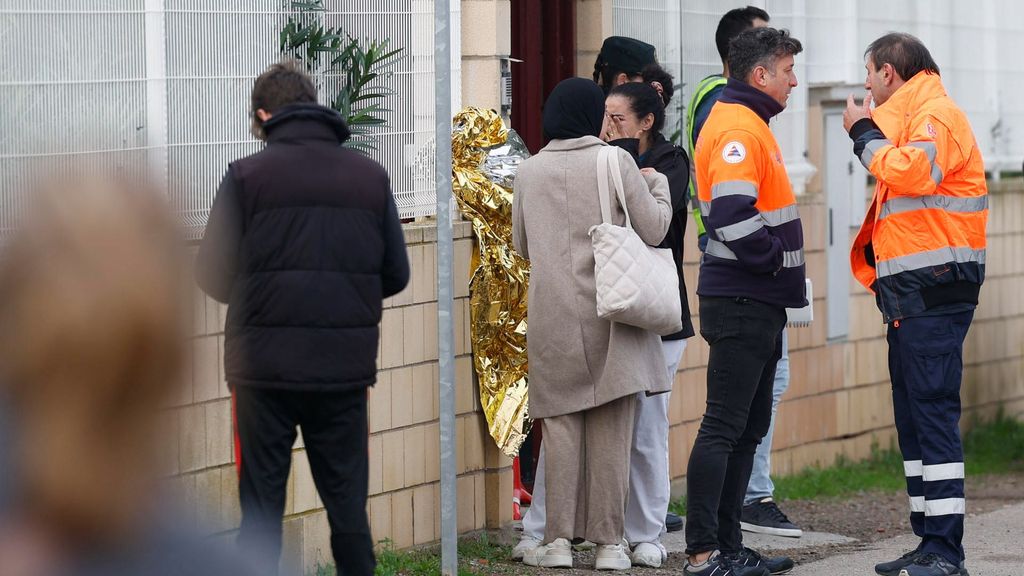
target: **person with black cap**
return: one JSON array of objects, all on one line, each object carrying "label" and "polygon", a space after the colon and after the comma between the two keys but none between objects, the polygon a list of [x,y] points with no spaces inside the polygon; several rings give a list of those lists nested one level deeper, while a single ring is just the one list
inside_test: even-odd
[{"label": "person with black cap", "polygon": [[656,50],[654,46],[633,38],[618,36],[612,36],[605,39],[594,65],[593,80],[600,85],[606,95],[616,86],[629,82],[640,82],[644,81],[642,73],[645,67],[652,64],[657,64]]},{"label": "person with black cap", "polygon": [[[544,469],[547,497],[543,545],[528,552],[523,562],[544,567],[572,567],[571,541],[576,535],[597,544],[596,569],[627,570],[632,564],[622,543],[632,434],[637,392],[664,392],[672,385],[665,371],[659,336],[645,329],[600,319],[597,314],[594,252],[588,231],[602,221],[598,182],[598,157],[607,144],[598,138],[603,124],[605,96],[596,83],[574,77],[558,84],[544,106],[544,133],[552,142],[520,166],[514,185],[513,216],[513,246],[530,264],[528,348],[531,416],[542,420],[546,456]],[[616,149],[625,207],[612,200],[612,222],[622,226],[628,212],[633,230],[651,247],[660,244],[668,229],[673,211],[666,177],[653,171],[642,173],[625,150]]]}]

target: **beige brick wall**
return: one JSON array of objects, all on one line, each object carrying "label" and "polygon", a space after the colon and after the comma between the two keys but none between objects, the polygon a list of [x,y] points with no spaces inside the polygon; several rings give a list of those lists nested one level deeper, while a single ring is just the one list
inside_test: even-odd
[{"label": "beige brick wall", "polygon": [[500,106],[500,58],[511,56],[511,0],[461,0],[462,102],[464,107],[472,106],[498,110]]},{"label": "beige brick wall", "polygon": [[613,15],[613,4],[611,0],[576,0],[576,42],[577,46],[576,75],[582,77],[591,79],[594,67],[594,63],[599,52],[604,38],[612,35]]}]

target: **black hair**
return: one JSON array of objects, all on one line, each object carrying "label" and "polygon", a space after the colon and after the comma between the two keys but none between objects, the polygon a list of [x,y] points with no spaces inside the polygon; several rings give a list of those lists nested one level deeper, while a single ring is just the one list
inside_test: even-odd
[{"label": "black hair", "polygon": [[650,64],[643,69],[641,73],[644,83],[651,84],[655,82],[659,83],[662,88],[660,93],[665,107],[670,103],[674,93],[674,77],[666,70],[658,64]]},{"label": "black hair", "polygon": [[715,36],[716,47],[723,63],[728,61],[730,42],[741,33],[753,27],[754,20],[760,19],[769,22],[770,18],[768,13],[762,9],[751,6],[743,8],[737,8],[729,11],[720,19]]},{"label": "black hair", "polygon": [[593,74],[593,81],[599,85],[607,95],[613,87],[613,81],[620,73],[624,73],[623,71],[614,69],[605,60],[603,55],[599,54],[595,62]]},{"label": "black hair", "polygon": [[731,42],[729,56],[729,73],[731,78],[746,82],[749,75],[759,65],[773,71],[776,60],[781,57],[799,54],[803,50],[801,42],[791,36],[787,30],[780,30],[769,27],[749,29],[738,36]]},{"label": "black hair", "polygon": [[911,34],[891,32],[873,41],[868,47],[864,55],[872,60],[877,72],[885,63],[889,63],[904,81],[909,80],[920,72],[925,71],[939,75],[939,68],[928,50],[920,40]]},{"label": "black hair", "polygon": [[661,131],[665,123],[665,107],[663,98],[654,87],[645,82],[628,82],[615,87],[609,92],[609,96],[622,96],[629,101],[630,109],[638,118],[643,119],[649,114],[653,114],[654,119],[651,131],[653,133]]}]

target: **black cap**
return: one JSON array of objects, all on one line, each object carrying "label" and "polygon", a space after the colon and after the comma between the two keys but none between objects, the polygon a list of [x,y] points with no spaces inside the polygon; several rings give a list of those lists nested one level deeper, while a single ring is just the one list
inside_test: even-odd
[{"label": "black cap", "polygon": [[655,47],[642,41],[627,37],[617,36],[605,38],[600,52],[599,57],[609,68],[632,75],[637,75],[648,65],[657,62]]}]

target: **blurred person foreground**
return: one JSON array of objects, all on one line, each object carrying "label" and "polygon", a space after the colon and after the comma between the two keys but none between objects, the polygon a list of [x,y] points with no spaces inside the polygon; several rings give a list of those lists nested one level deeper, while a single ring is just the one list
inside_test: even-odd
[{"label": "blurred person foreground", "polygon": [[158,410],[180,381],[186,347],[188,288],[181,237],[172,215],[154,190],[102,177],[77,178],[51,185],[36,197],[30,216],[5,247],[0,263],[0,564],[2,576],[70,574],[254,574],[173,526],[169,505],[158,488]]}]

